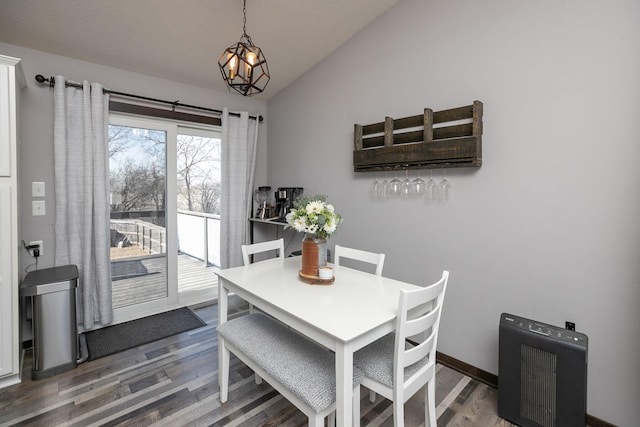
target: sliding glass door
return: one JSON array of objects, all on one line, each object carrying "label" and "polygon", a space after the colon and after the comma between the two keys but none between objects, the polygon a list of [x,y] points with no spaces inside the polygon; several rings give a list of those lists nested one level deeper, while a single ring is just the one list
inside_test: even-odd
[{"label": "sliding glass door", "polygon": [[180,126],[178,130],[177,151],[177,200],[178,212],[177,216],[178,236],[178,289],[180,302],[195,303],[217,298],[217,277],[214,270],[220,266],[220,241],[221,147],[221,136],[220,131],[211,127],[192,127]]},{"label": "sliding glass door", "polygon": [[153,120],[139,118],[111,116],[109,130],[110,188],[110,241],[112,288],[112,299],[115,323],[159,311],[177,304],[176,255],[176,215],[175,180],[166,178],[176,176],[176,157],[167,153],[176,153],[176,126]]},{"label": "sliding glass door", "polygon": [[219,128],[211,126],[179,123],[131,116],[111,115],[109,128],[111,261],[112,281],[112,299],[115,323],[181,306],[212,300],[217,297],[217,277],[214,270],[220,265],[220,153],[221,137]]}]

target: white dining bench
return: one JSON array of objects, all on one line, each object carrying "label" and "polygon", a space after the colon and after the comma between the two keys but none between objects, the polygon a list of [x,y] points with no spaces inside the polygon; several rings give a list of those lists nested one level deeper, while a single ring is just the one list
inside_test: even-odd
[{"label": "white dining bench", "polygon": [[[307,416],[311,427],[324,426],[324,418],[329,416],[329,425],[335,425],[336,390],[335,358],[334,353],[318,345],[275,320],[260,313],[254,313],[227,321],[217,327],[219,341],[218,345],[223,349],[218,368],[221,372],[220,389],[220,400],[224,403],[228,398],[229,366],[230,351],[244,363]],[[353,419],[355,425],[359,425],[360,383],[363,373],[355,367],[353,373]]]}]

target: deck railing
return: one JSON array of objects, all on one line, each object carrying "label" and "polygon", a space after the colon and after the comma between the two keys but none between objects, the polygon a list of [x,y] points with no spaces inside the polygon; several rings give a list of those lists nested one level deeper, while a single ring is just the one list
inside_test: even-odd
[{"label": "deck railing", "polygon": [[178,248],[180,253],[184,253],[201,260],[206,265],[220,266],[220,216],[218,215],[182,210],[178,210],[177,220],[178,224]]},{"label": "deck railing", "polygon": [[[177,216],[178,234],[178,240],[177,245],[179,253],[183,253],[203,261],[205,266],[213,265],[220,267],[220,216],[216,215],[183,210],[178,210]],[[110,228],[123,235],[130,244],[136,245],[152,254],[166,253],[166,228],[141,219],[116,219],[112,218],[110,222]]]},{"label": "deck railing", "polygon": [[166,253],[166,232],[165,228],[146,221],[135,219],[111,219],[110,224],[110,228],[120,234],[126,237],[126,241],[122,239],[123,243],[127,242],[132,245],[136,245],[150,254],[161,254]]}]

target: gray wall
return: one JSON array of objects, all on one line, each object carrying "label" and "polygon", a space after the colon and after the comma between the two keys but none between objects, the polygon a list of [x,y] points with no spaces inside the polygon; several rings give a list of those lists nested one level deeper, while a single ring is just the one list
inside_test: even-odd
[{"label": "gray wall", "polygon": [[[640,221],[640,133],[640,3],[635,0],[598,1],[404,0],[268,102],[268,178],[271,186],[305,186],[305,194],[326,193],[346,220],[330,242],[386,253],[385,275],[423,285],[437,280],[443,268],[451,271],[439,345],[440,351],[497,375],[498,319],[503,311],[561,326],[569,319],[590,338],[588,377],[588,413],[622,426],[637,425],[639,396],[640,312]],[[423,200],[374,201],[367,194],[375,175],[352,173],[353,125],[420,114],[425,106],[438,110],[470,104],[476,98],[484,103],[483,167],[447,170],[452,187],[452,200],[444,205],[429,205]]]},{"label": "gray wall", "polygon": [[[0,54],[21,58],[28,86],[22,93],[20,113],[21,131],[20,163],[22,184],[21,201],[22,222],[20,240],[43,240],[44,254],[39,261],[39,268],[53,267],[55,205],[53,155],[53,92],[34,81],[35,74],[41,74],[47,77],[51,75],[64,75],[68,80],[80,81],[85,80],[102,83],[106,88],[166,100],[179,100],[183,103],[218,109],[227,107],[232,111],[248,111],[252,114],[261,114],[266,118],[266,102],[224,92],[218,92],[86,62],[7,44],[0,43]],[[46,186],[46,216],[31,216],[31,185],[32,181],[44,181]],[[263,125],[259,136],[258,155],[256,170],[256,182],[264,182],[266,178],[266,126]],[[23,266],[31,264],[33,259],[23,250]],[[212,79],[221,78],[217,69],[211,69]]]}]

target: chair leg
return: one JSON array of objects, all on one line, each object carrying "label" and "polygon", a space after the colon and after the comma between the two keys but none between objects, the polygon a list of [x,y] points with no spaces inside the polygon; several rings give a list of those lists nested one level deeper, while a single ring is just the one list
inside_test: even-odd
[{"label": "chair leg", "polygon": [[373,390],[369,390],[369,401],[372,403],[374,403],[376,399],[376,394]]},{"label": "chair leg", "polygon": [[404,427],[404,403],[402,399],[398,399],[393,401],[393,409],[394,427]]},{"label": "chair leg", "polygon": [[249,304],[249,313],[252,314],[255,312],[253,304]]},{"label": "chair leg", "polygon": [[230,352],[226,347],[223,340],[219,340],[220,352],[219,351],[220,357],[218,369],[219,369],[219,376],[220,398],[221,403],[227,402],[228,398],[228,386],[229,380],[230,358]]},{"label": "chair leg", "polygon": [[262,379],[259,375],[254,373],[255,379],[255,384],[258,385],[262,384],[263,380]]},{"label": "chair leg", "polygon": [[435,398],[435,378],[432,378],[427,384],[425,388],[425,427],[437,427],[436,421]]},{"label": "chair leg", "polygon": [[333,411],[328,415],[328,427],[335,427],[336,423],[336,413],[337,412]]}]

